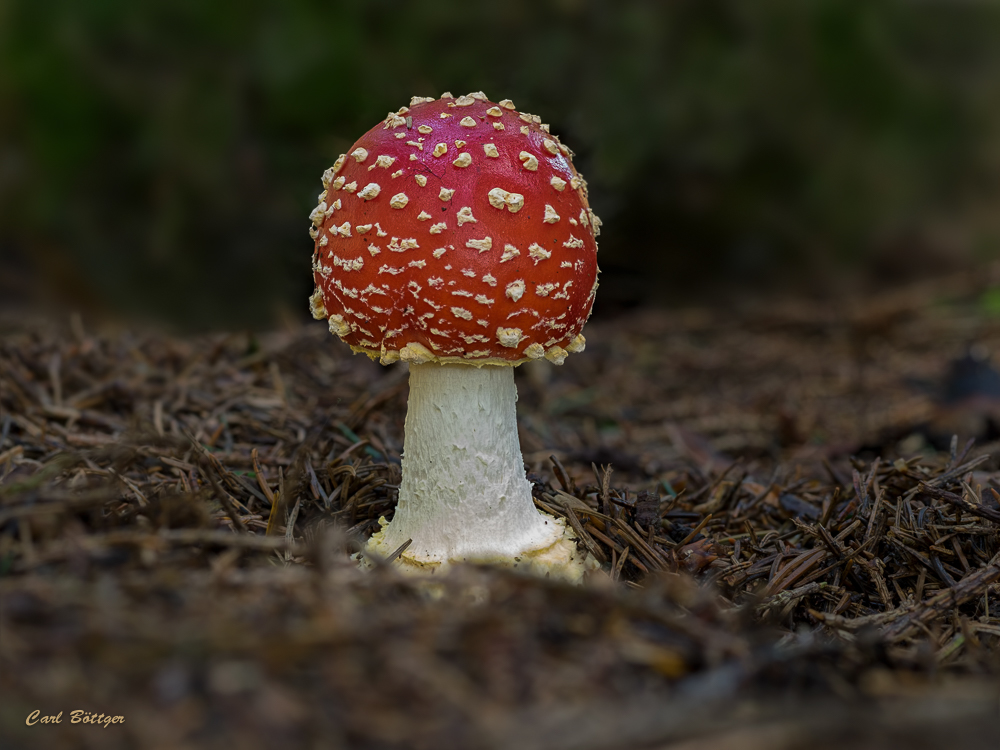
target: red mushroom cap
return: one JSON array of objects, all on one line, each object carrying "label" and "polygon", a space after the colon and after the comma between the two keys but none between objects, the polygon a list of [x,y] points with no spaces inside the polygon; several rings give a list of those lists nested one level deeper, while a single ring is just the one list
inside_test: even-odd
[{"label": "red mushroom cap", "polygon": [[329,318],[330,329],[352,347],[386,363],[401,360],[511,364],[544,357],[560,365],[568,352],[583,350],[581,331],[590,313],[597,287],[596,239],[601,222],[589,208],[585,182],[572,165],[571,154],[536,116],[516,111],[512,102],[492,103],[480,92],[461,97],[417,98],[364,135],[324,175],[319,204],[311,216],[315,241],[313,315]]}]

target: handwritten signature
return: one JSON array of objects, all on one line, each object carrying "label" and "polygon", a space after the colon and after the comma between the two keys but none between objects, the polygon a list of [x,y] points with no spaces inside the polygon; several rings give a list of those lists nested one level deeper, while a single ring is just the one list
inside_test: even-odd
[{"label": "handwritten signature", "polygon": [[[115,716],[102,713],[90,712],[82,710],[74,710],[69,712],[69,724],[92,724],[101,725],[105,728],[113,724],[123,724],[125,720],[121,715]],[[25,720],[26,725],[31,726],[38,724],[62,724],[64,711],[54,715],[41,715],[40,710],[35,709]]]}]

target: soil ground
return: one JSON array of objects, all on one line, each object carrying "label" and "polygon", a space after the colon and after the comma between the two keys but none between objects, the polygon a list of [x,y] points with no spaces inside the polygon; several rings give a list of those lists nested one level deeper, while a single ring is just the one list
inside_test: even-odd
[{"label": "soil ground", "polygon": [[1000,319],[992,312],[991,271],[937,281],[832,307],[813,302],[759,304],[728,312],[640,310],[588,325],[588,348],[559,367],[519,368],[521,445],[539,508],[566,518],[603,568],[579,587],[472,566],[431,582],[402,577],[388,564],[361,571],[351,556],[395,505],[407,392],[406,371],[353,356],[318,323],[258,336],[238,333],[182,338],[155,332],[9,317],[0,324],[0,726],[4,748],[486,748],[614,750],[628,748],[997,748],[1000,738],[1000,384],[988,354],[1000,347]]}]

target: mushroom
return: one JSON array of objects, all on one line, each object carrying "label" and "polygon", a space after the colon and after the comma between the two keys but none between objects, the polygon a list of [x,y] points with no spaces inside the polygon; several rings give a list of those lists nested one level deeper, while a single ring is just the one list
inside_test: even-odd
[{"label": "mushroom", "polygon": [[572,165],[572,153],[536,116],[517,111],[508,99],[496,104],[478,92],[463,97],[417,98],[365,134],[325,174],[310,233],[315,241],[312,313],[353,349],[387,365],[400,360],[410,364],[410,387],[398,504],[393,519],[369,540],[369,549],[387,557],[411,540],[398,559],[405,570],[434,571],[458,561],[498,563],[575,580],[594,562],[580,551],[565,523],[535,509],[518,442],[513,367],[535,359],[561,365],[568,353],[584,350],[583,327],[590,314],[597,287],[596,239],[601,222],[588,206],[586,183]]}]

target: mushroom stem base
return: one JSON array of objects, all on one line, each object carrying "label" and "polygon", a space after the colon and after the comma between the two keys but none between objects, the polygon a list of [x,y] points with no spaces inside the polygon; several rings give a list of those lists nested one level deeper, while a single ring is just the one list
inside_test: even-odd
[{"label": "mushroom stem base", "polygon": [[[533,575],[558,579],[574,584],[582,583],[586,574],[601,567],[595,558],[584,550],[579,549],[574,531],[565,525],[565,521],[543,514],[562,529],[562,534],[554,543],[542,549],[523,553],[514,558],[507,557],[488,559],[462,560],[462,562],[474,562],[512,569]],[[406,556],[404,551],[394,562],[397,569],[404,574],[422,576],[445,574],[451,565],[460,561],[422,562]],[[378,520],[382,528],[371,537],[365,551],[371,551],[383,558],[391,556],[398,548],[393,549],[385,543],[385,529],[389,522],[383,517]],[[369,563],[362,557],[362,567],[370,567]]]}]

